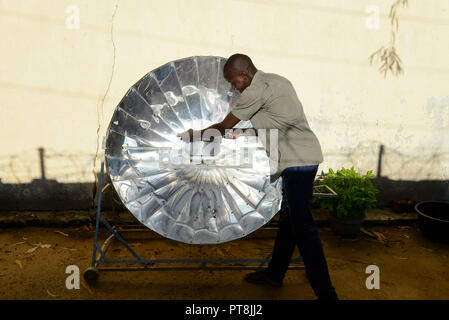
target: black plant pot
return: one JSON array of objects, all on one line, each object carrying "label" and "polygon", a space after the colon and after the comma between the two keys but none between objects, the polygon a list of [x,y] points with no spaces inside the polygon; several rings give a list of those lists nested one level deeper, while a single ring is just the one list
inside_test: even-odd
[{"label": "black plant pot", "polygon": [[415,209],[418,214],[418,220],[420,228],[425,237],[433,241],[444,243],[449,243],[449,202],[439,201],[425,201],[418,203],[415,207]]},{"label": "black plant pot", "polygon": [[340,218],[336,217],[336,215],[331,213],[329,216],[328,221],[331,228],[338,234],[344,236],[355,236],[360,230],[363,224],[364,218],[363,216],[359,217],[354,217]]}]

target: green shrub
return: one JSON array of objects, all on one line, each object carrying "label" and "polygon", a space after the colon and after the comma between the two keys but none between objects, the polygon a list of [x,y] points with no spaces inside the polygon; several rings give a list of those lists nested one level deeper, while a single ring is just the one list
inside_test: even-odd
[{"label": "green shrub", "polygon": [[369,179],[374,177],[372,171],[368,171],[366,175],[362,175],[354,170],[354,166],[350,169],[343,168],[335,173],[331,168],[325,176],[322,183],[328,186],[335,191],[339,195],[335,198],[324,198],[320,199],[320,207],[331,210],[331,214],[335,215],[339,218],[352,217],[365,217],[365,213],[366,209],[373,208],[375,207],[376,199],[376,195],[379,191]]}]

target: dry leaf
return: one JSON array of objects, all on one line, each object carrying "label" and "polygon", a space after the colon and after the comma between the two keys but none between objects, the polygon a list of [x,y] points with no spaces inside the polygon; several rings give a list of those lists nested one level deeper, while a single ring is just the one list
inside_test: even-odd
[{"label": "dry leaf", "polygon": [[219,247],[217,250],[217,254],[218,253],[222,256],[224,257],[225,255],[221,249]]},{"label": "dry leaf", "polygon": [[36,246],[42,248],[49,248],[52,246],[49,244],[36,243],[38,244],[33,244],[31,245]]},{"label": "dry leaf", "polygon": [[14,244],[10,245],[13,246],[26,243],[26,241],[21,241],[23,242],[18,242]]},{"label": "dry leaf", "polygon": [[380,233],[375,231],[371,232],[375,235],[376,235],[376,236],[379,240],[383,239],[383,235]]},{"label": "dry leaf", "polygon": [[382,234],[379,232],[372,231],[374,232],[372,233],[376,235],[378,240],[385,244],[386,237]]},{"label": "dry leaf", "polygon": [[38,247],[34,247],[32,248],[27,250],[26,253],[32,253],[39,247],[37,246]]},{"label": "dry leaf", "polygon": [[69,248],[65,247],[61,247],[59,248],[66,249],[71,251],[75,251],[78,249]]},{"label": "dry leaf", "polygon": [[360,232],[361,231],[365,234],[373,238],[377,239],[377,236],[370,231],[365,229],[366,228],[361,227],[363,228],[360,228]]},{"label": "dry leaf", "polygon": [[53,297],[57,297],[57,295],[52,294],[48,289],[46,290],[49,295]]},{"label": "dry leaf", "polygon": [[69,235],[60,231],[55,231],[55,233],[58,233],[66,237],[69,237]]},{"label": "dry leaf", "polygon": [[15,260],[15,263],[21,268],[19,269],[23,269],[22,265],[21,260]]}]

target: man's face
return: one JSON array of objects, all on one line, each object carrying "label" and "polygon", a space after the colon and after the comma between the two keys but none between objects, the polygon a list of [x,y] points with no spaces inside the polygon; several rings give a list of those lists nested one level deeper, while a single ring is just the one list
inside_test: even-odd
[{"label": "man's face", "polygon": [[232,70],[227,70],[224,74],[225,79],[232,85],[232,89],[236,89],[237,90],[241,93],[250,85],[251,81],[247,74],[244,72],[238,73]]}]

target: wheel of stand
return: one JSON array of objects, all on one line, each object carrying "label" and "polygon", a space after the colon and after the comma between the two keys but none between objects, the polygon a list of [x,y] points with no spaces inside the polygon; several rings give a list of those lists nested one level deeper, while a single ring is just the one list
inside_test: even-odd
[{"label": "wheel of stand", "polygon": [[89,267],[84,271],[83,276],[85,280],[89,285],[93,285],[96,284],[97,281],[99,276],[99,272],[94,268],[93,267]]}]

